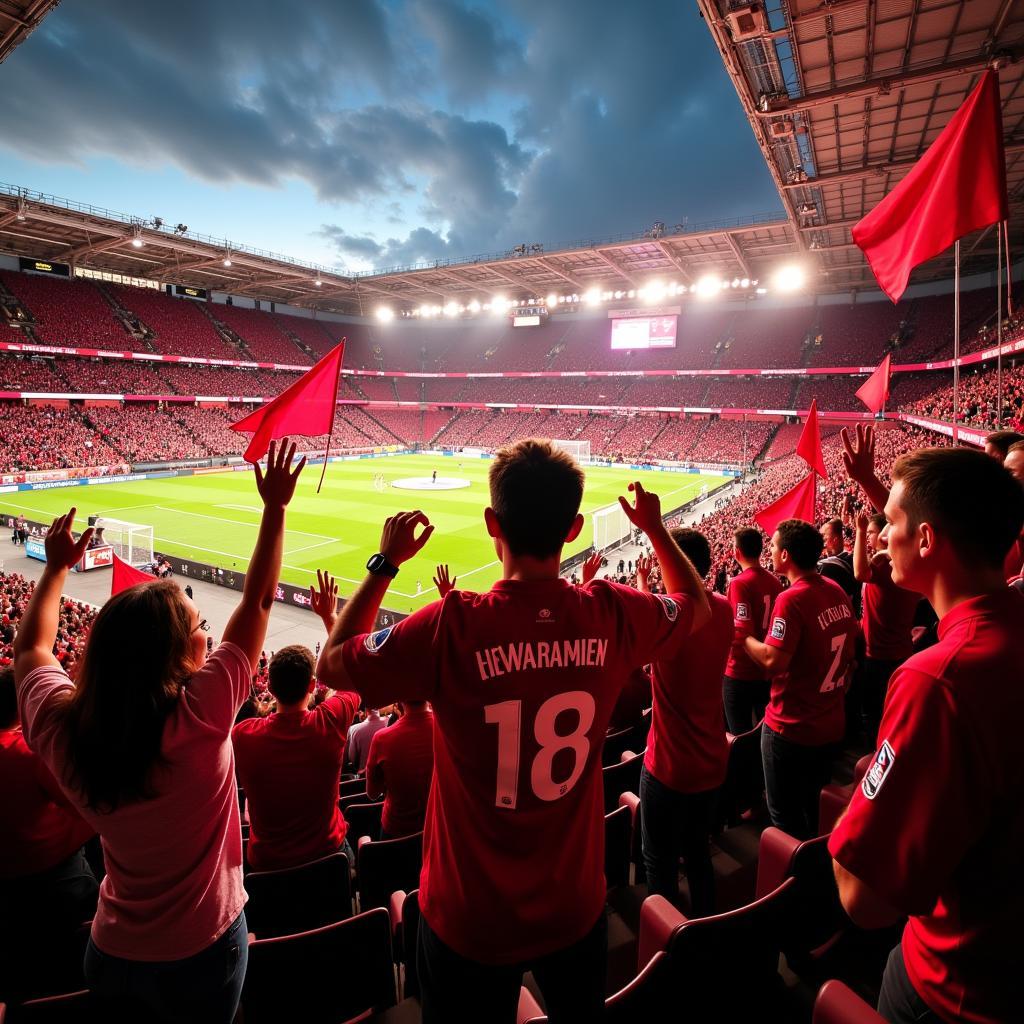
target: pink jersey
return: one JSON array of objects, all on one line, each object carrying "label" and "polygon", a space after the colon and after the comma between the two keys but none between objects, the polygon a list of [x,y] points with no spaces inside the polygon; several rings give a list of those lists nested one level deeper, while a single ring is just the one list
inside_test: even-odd
[{"label": "pink jersey", "polygon": [[465,957],[484,963],[513,963],[561,949],[581,939],[597,921],[605,900],[601,747],[616,698],[629,673],[639,665],[670,655],[692,626],[693,602],[685,596],[652,596],[601,579],[581,588],[556,579],[530,582],[501,580],[488,593],[453,592],[394,626],[348,640],[341,649],[346,672],[367,703],[379,706],[398,699],[429,700],[433,706],[435,767],[426,816],[420,903],[429,925],[447,945]]}]

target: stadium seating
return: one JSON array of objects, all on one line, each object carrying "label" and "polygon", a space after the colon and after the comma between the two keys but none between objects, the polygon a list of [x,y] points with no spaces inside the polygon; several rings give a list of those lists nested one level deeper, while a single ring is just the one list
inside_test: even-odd
[{"label": "stadium seating", "polygon": [[393,892],[400,890],[410,891],[418,885],[422,863],[423,832],[397,839],[375,841],[365,834],[359,839],[357,849],[357,883],[361,910],[377,907],[386,907]]},{"label": "stadium seating", "polygon": [[244,884],[249,897],[246,907],[246,920],[249,931],[260,938],[294,934],[315,929],[348,918],[352,912],[352,900],[350,886],[350,866],[345,853],[337,853],[309,863],[286,869],[248,873]]},{"label": "stadium seating", "polygon": [[215,319],[229,328],[242,340],[251,355],[240,357],[290,365],[312,365],[313,359],[289,338],[280,325],[280,319],[268,312],[238,306],[217,304],[206,307]]},{"label": "stadium seating", "polygon": [[812,1024],[885,1024],[885,1019],[840,981],[833,979],[823,984],[814,1005]]},{"label": "stadium seating", "polygon": [[114,298],[152,332],[149,342],[154,351],[161,353],[229,359],[244,358],[238,349],[228,344],[218,332],[209,317],[204,314],[205,305],[189,299],[176,299],[158,290],[111,284],[108,289]]}]

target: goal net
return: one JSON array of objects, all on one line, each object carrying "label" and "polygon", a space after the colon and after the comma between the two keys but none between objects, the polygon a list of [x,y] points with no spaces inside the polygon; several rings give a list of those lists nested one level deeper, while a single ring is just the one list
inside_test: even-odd
[{"label": "goal net", "polygon": [[632,528],[631,524],[619,504],[617,503],[596,510],[592,513],[594,549],[598,552],[604,552],[629,539]]},{"label": "goal net", "polygon": [[569,453],[579,462],[589,462],[591,457],[591,445],[589,440],[563,440],[553,439],[552,442],[555,446]]},{"label": "goal net", "polygon": [[152,525],[142,525],[105,517],[98,517],[94,524],[102,542],[112,546],[115,554],[124,561],[135,567],[154,562],[153,531]]}]

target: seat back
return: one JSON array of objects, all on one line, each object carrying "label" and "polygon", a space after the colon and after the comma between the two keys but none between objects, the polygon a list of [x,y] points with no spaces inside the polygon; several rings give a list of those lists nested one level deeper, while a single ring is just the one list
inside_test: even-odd
[{"label": "seat back", "polygon": [[825,983],[819,992],[814,1005],[812,1024],[885,1024],[884,1018],[841,982],[837,980],[830,980]]},{"label": "seat back", "polygon": [[357,882],[361,910],[387,906],[392,892],[400,889],[410,891],[419,887],[419,879],[422,862],[423,832],[399,839],[360,843],[357,854]]},{"label": "seat back", "polygon": [[347,837],[353,849],[357,848],[360,839],[365,835],[376,841],[380,836],[383,801],[375,802],[368,802],[358,801],[348,805],[343,811],[348,827]]},{"label": "seat back", "polygon": [[292,868],[263,872],[252,872],[246,876],[244,882],[249,898],[246,908],[247,927],[260,939],[304,932],[349,918],[353,912],[349,862],[346,854],[339,853]]},{"label": "seat back", "polygon": [[419,998],[420,994],[418,979],[416,955],[420,917],[420,911],[418,902],[419,890],[417,889],[407,895],[402,906],[402,933],[404,972],[403,998]]},{"label": "seat back", "polygon": [[361,777],[339,781],[339,797],[344,797],[356,794],[366,794],[366,783],[365,778]]},{"label": "seat back", "polygon": [[391,944],[390,920],[386,910],[378,908],[325,927],[294,935],[257,940],[249,945],[249,959],[241,1000],[246,1024],[280,1024],[284,1021],[301,1021],[305,1024],[335,1024],[369,1012],[381,1012],[396,1004],[396,996]]},{"label": "seat back", "polygon": [[622,805],[605,815],[605,873],[607,889],[611,889],[629,884],[630,861],[632,834],[632,817],[629,806]]},{"label": "seat back", "polygon": [[606,814],[611,813],[618,805],[620,795],[626,791],[639,793],[640,777],[643,765],[644,751],[636,754],[626,753],[619,763],[603,768],[602,774],[604,793],[604,810]]},{"label": "seat back", "polygon": [[0,1024],[84,1024],[95,1021],[105,1024],[132,1024],[153,1017],[149,1008],[133,1000],[119,1000],[102,998],[86,990],[42,998],[7,1007],[6,1016],[0,1015]]},{"label": "seat back", "polygon": [[639,724],[611,732],[606,735],[602,749],[602,766],[611,766],[621,762],[623,754],[628,750],[638,750],[646,747],[649,724],[649,717]]},{"label": "seat back", "polygon": [[743,813],[760,806],[763,798],[764,780],[761,752],[761,726],[759,725],[747,732],[737,735],[728,734],[728,751],[727,772],[718,803],[716,831],[739,824]]}]

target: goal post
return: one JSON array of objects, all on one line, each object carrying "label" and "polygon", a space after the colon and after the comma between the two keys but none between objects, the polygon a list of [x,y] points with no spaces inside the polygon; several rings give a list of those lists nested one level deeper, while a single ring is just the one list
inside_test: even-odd
[{"label": "goal post", "polygon": [[596,552],[604,552],[622,543],[631,537],[632,525],[619,504],[616,503],[596,510],[592,513],[593,533],[593,544]]},{"label": "goal post", "polygon": [[139,524],[101,516],[96,518],[94,525],[97,533],[101,533],[102,542],[110,545],[116,555],[124,561],[136,567],[154,562],[153,529],[152,525]]},{"label": "goal post", "polygon": [[589,462],[591,457],[591,444],[589,440],[566,440],[552,439],[553,445],[560,449],[565,451],[572,455],[578,462],[582,463]]}]

